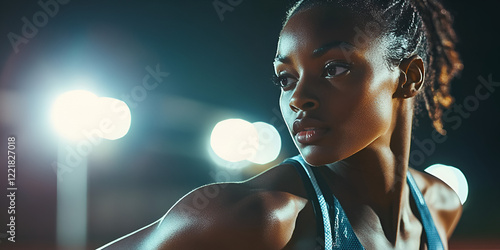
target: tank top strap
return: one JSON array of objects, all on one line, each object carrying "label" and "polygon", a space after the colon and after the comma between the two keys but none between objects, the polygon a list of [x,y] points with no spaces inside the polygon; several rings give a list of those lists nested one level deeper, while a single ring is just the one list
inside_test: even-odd
[{"label": "tank top strap", "polygon": [[283,163],[293,165],[296,169],[300,176],[307,193],[309,201],[312,203],[313,209],[315,215],[317,228],[317,242],[322,243],[321,249],[325,249],[328,250],[332,249],[332,233],[331,229],[330,216],[327,204],[323,194],[310,167],[303,159],[300,155],[286,159]]},{"label": "tank top strap", "polygon": [[320,172],[318,168],[311,168],[314,174],[322,191],[326,198],[327,204],[329,204],[329,211],[331,220],[333,236],[332,234],[333,245],[332,249],[343,249],[356,250],[365,249],[355,234],[353,229],[346,214],[338,200],[331,191],[326,181]]},{"label": "tank top strap", "polygon": [[407,180],[410,190],[412,196],[415,201],[417,208],[419,212],[420,220],[423,226],[426,238],[427,238],[427,245],[429,250],[443,250],[444,248],[443,243],[442,245],[441,239],[433,221],[432,217],[421,192],[418,187],[410,171],[407,171]]}]

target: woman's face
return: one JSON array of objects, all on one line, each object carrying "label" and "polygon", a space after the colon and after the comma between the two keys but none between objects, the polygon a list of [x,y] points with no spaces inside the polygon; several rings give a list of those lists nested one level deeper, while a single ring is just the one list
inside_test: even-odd
[{"label": "woman's face", "polygon": [[335,162],[346,158],[367,147],[376,147],[388,142],[381,136],[390,131],[393,119],[393,110],[397,100],[392,97],[397,88],[399,70],[389,70],[384,55],[386,47],[382,38],[372,33],[374,26],[364,24],[344,9],[322,8],[317,7],[296,14],[288,21],[281,33],[274,65],[277,80],[282,86],[280,101],[281,112],[296,145],[304,158],[309,164],[317,166]]}]

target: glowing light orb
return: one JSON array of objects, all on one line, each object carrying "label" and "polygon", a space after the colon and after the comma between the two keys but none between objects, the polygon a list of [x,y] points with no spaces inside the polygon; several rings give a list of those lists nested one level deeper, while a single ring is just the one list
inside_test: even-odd
[{"label": "glowing light orb", "polygon": [[79,140],[86,139],[94,142],[98,138],[103,138],[113,140],[123,137],[128,132],[131,122],[131,115],[130,110],[124,102],[116,99],[105,97],[100,97],[86,90],[74,90],[62,94],[53,103],[50,116],[52,124],[56,130],[64,137],[71,140]]},{"label": "glowing light orb", "polygon": [[256,154],[258,149],[259,141],[258,133],[254,125],[247,121],[240,119],[227,119],[216,124],[211,133],[210,145],[215,154],[226,161],[233,162],[241,161],[249,158]]},{"label": "glowing light orb", "polygon": [[[126,135],[129,130],[131,123],[131,112],[126,103],[120,100],[112,98],[106,97],[100,97],[98,106],[101,108],[99,129],[102,131],[102,137],[109,140],[115,140],[120,138]],[[103,128],[105,124],[109,124],[107,128]]]},{"label": "glowing light orb", "polygon": [[434,164],[425,169],[424,171],[440,179],[452,188],[456,192],[459,197],[462,204],[464,204],[467,199],[468,193],[469,192],[468,183],[465,176],[459,169],[454,167],[441,164]]},{"label": "glowing light orb", "polygon": [[82,137],[81,132],[84,129],[91,126],[91,124],[95,123],[93,114],[96,110],[95,106],[98,98],[96,95],[88,91],[82,90],[73,90],[75,91],[70,91],[63,94],[58,97],[53,104],[51,112],[51,121],[56,130],[63,136],[69,139],[79,139]]},{"label": "glowing light orb", "polygon": [[258,148],[256,154],[252,157],[248,158],[249,161],[259,164],[265,164],[271,162],[277,158],[280,152],[281,148],[281,138],[278,132],[275,127],[267,123],[261,122],[252,123],[256,129],[258,133],[259,143]]}]

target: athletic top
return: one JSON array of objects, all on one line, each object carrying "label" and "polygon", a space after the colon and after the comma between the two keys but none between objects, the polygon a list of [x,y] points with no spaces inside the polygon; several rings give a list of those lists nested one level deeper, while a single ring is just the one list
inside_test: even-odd
[{"label": "athletic top", "polygon": [[[282,163],[292,164],[297,170],[301,177],[309,199],[311,201],[317,224],[317,241],[322,249],[328,250],[339,249],[365,249],[361,244],[354,232],[344,211],[339,202],[328,187],[325,180],[322,177],[317,168],[314,168],[307,164],[302,157],[299,155],[291,158],[287,159]],[[427,241],[428,250],[443,250],[444,248],[439,235],[435,227],[433,220],[422,195],[415,182],[409,170],[407,173],[407,180],[411,194],[414,199],[419,212],[416,217],[421,221]]]}]

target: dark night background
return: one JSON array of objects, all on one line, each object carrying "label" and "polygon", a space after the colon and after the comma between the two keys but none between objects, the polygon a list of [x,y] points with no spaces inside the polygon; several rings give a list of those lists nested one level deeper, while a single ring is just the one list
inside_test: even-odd
[{"label": "dark night background", "polygon": [[[278,114],[279,89],[271,83],[272,63],[281,22],[290,1],[244,0],[220,19],[210,0],[176,1],[92,1],[74,0],[60,6],[58,13],[15,53],[7,37],[8,32],[21,33],[22,17],[32,18],[41,8],[35,0],[0,3],[0,160],[6,162],[7,137],[14,135],[17,139],[16,244],[9,244],[2,236],[7,227],[7,165],[0,162],[0,249],[54,249],[56,242],[56,196],[57,180],[53,165],[57,158],[59,138],[49,124],[48,116],[51,103],[62,91],[85,88],[99,95],[121,99],[142,81],[146,67],[160,65],[161,70],[170,73],[158,87],[148,92],[145,98],[131,107],[132,124],[127,136],[115,141],[106,141],[94,148],[88,159],[88,211],[87,248],[93,249],[146,225],[161,217],[181,196],[196,187],[214,181],[212,173],[225,171],[211,161],[206,149],[211,130],[218,121],[234,117],[242,118],[252,122],[261,121],[275,124],[283,140],[282,150],[278,159],[268,165],[249,168],[243,173],[229,173],[235,181],[255,174],[297,153]],[[480,103],[459,125],[455,121],[444,124],[449,133],[446,142],[436,144],[436,150],[427,156],[422,164],[413,167],[422,170],[433,163],[442,163],[460,168],[468,179],[470,191],[461,219],[451,240],[452,249],[500,244],[500,194],[498,153],[499,127],[500,87]],[[448,1],[444,3],[455,17],[455,27],[460,40],[458,45],[465,67],[461,76],[453,81],[452,95],[460,106],[474,94],[481,77],[500,83],[498,1]],[[428,119],[422,117],[413,136],[421,141],[430,137],[432,130]],[[87,84],[75,83],[75,78],[83,76],[93,81]]]}]

